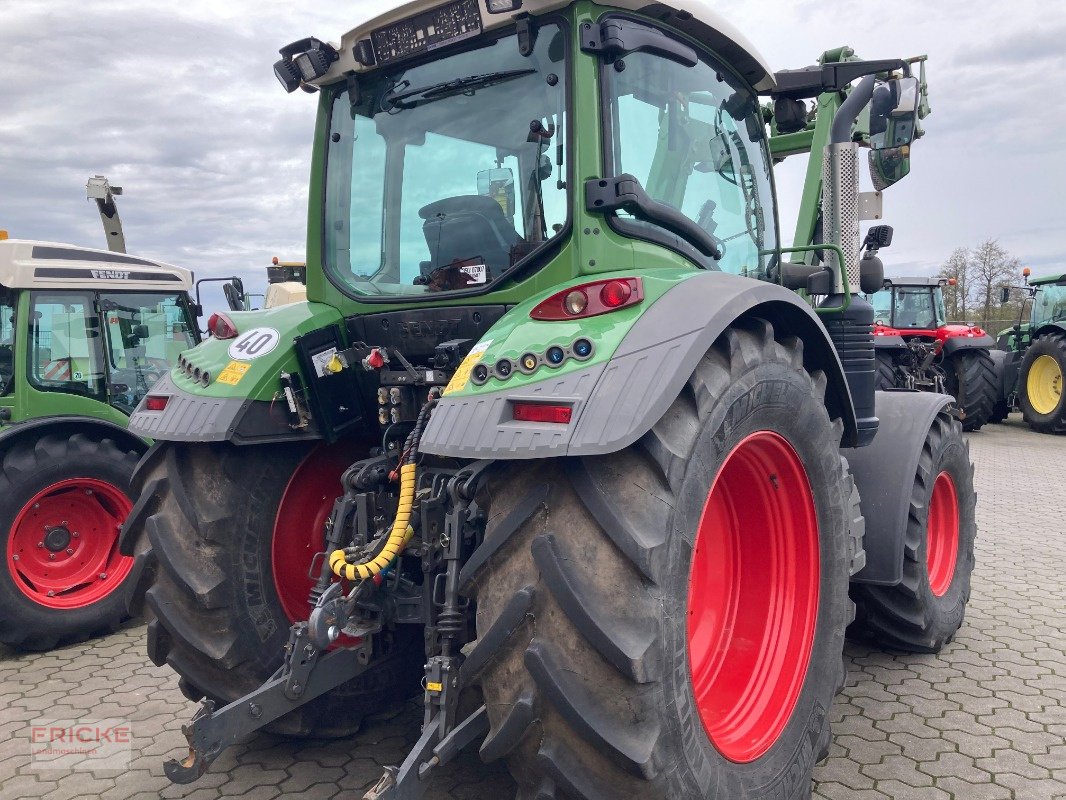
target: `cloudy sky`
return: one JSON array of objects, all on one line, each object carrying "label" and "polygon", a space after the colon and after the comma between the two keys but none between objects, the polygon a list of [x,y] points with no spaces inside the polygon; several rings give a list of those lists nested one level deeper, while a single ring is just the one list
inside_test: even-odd
[{"label": "cloudy sky", "polygon": [[[335,41],[348,28],[395,4],[368,1],[184,0],[0,0],[0,225],[14,236],[104,246],[99,219],[83,193],[86,178],[99,172],[126,189],[119,201],[129,250],[195,269],[199,277],[237,273],[260,286],[271,255],[302,261],[305,241],[306,190],[316,98],[302,93],[285,95],[270,70],[280,45],[309,34]],[[775,69],[807,66],[824,50],[847,43],[868,59],[930,54],[929,79],[933,114],[924,122],[928,134],[915,146],[913,174],[885,194],[886,221],[896,226],[896,240],[884,257],[889,271],[905,274],[933,271],[953,249],[994,238],[1039,273],[1066,268],[1066,104],[1057,99],[1066,80],[1066,14],[1056,4],[1029,0],[899,0],[893,3],[794,0],[719,0],[713,4],[751,38]],[[801,165],[785,164],[779,172],[783,227],[790,238],[802,177]]]}]

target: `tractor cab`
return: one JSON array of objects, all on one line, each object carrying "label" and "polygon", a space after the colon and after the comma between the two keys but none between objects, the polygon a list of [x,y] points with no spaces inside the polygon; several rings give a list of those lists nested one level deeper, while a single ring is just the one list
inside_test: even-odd
[{"label": "tractor cab", "polygon": [[1033,281],[1034,293],[1030,323],[1033,328],[1039,328],[1048,325],[1056,324],[1060,327],[1066,327],[1066,274],[1048,282]]},{"label": "tractor cab", "polygon": [[882,289],[868,297],[874,309],[875,332],[883,335],[891,329],[908,336],[921,336],[936,337],[936,332],[946,324],[946,315],[943,294],[943,286],[948,284],[948,280],[932,278],[905,278],[886,280]]},{"label": "tractor cab", "polygon": [[190,271],[123,254],[34,241],[0,240],[0,423],[16,422],[48,412],[103,416],[121,425],[159,377],[177,362],[179,353],[196,345],[199,339],[187,293],[193,280]]}]

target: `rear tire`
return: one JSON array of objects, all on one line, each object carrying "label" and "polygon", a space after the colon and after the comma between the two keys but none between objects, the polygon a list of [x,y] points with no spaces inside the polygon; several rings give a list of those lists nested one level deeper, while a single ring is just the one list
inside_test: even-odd
[{"label": "rear tire", "polygon": [[875,390],[885,390],[897,388],[896,375],[895,359],[892,351],[883,349],[875,349],[876,359]]},{"label": "rear tire", "polygon": [[965,432],[978,431],[991,417],[998,398],[998,378],[994,361],[987,350],[979,349],[969,349],[956,352],[945,366],[947,389],[956,399],[956,403],[961,413],[962,427]]},{"label": "rear tire", "polygon": [[[846,593],[850,568],[862,558],[861,539],[854,539],[855,489],[837,449],[842,427],[830,421],[823,403],[825,376],[804,371],[799,340],[776,341],[770,324],[755,319],[727,330],[699,364],[685,389],[657,425],[633,446],[608,456],[512,464],[487,491],[492,502],[486,539],[467,566],[464,591],[476,597],[478,641],[463,668],[464,683],[481,686],[492,727],[480,751],[486,761],[506,757],[522,798],[686,800],[808,797],[814,764],[827,754],[830,738],[828,710],[843,681],[843,633],[853,609]],[[763,644],[761,669],[750,669],[751,641],[733,629],[751,633]],[[727,563],[744,565],[725,583],[704,580]],[[722,724],[719,705],[735,709],[736,725]],[[733,601],[717,602],[716,586],[734,588]],[[698,694],[691,677],[695,668],[702,676]],[[778,606],[782,585],[792,604]],[[716,539],[726,529],[744,536]],[[776,696],[766,687],[791,688]]]},{"label": "rear tire", "polygon": [[852,585],[852,596],[856,603],[857,618],[849,630],[849,635],[884,647],[911,652],[936,653],[952,640],[961,626],[969,597],[974,558],[976,494],[973,487],[973,469],[960,424],[945,410],[937,416],[927,436],[913,481],[905,538],[903,580],[898,586]]},{"label": "rear tire", "polygon": [[1025,421],[1034,430],[1042,433],[1057,434],[1066,433],[1066,367],[1066,335],[1050,334],[1038,337],[1025,353],[1021,367],[1018,390],[1019,399]]},{"label": "rear tire", "polygon": [[6,568],[0,570],[0,642],[24,650],[43,650],[115,631],[125,617],[124,592],[133,579],[131,560],[118,554],[118,528],[131,508],[130,483],[139,453],[119,448],[114,441],[80,434],[68,435],[46,434],[16,443],[4,453],[0,473],[0,531],[4,531]]},{"label": "rear tire", "polygon": [[[322,510],[305,509],[304,529],[294,531],[297,541],[275,550],[274,529],[293,475],[313,476],[320,504],[330,507],[340,493],[339,474],[354,457],[338,457],[332,464],[309,461],[330,458],[330,448],[314,450],[302,444],[278,444],[267,447],[236,447],[225,443],[197,444],[163,443],[150,453],[134,478],[140,497],[123,532],[123,549],[136,555],[137,583],[130,595],[131,612],[148,611],[147,649],[155,665],[169,664],[180,676],[179,687],[192,701],[207,696],[223,706],[261,685],[281,664],[293,615],[311,613],[306,598],[313,581],[305,577],[321,533]],[[418,692],[424,658],[423,632],[414,626],[405,626],[380,638],[384,648],[373,656],[380,661],[360,677],[304,705],[269,726],[269,730],[291,736],[339,737],[355,733],[364,717]],[[273,565],[274,552],[284,552],[286,564]],[[280,580],[299,582],[295,587]]]}]

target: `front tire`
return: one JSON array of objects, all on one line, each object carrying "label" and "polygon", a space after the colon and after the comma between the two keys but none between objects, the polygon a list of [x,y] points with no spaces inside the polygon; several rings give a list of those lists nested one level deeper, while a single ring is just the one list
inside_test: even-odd
[{"label": "front tire", "polygon": [[963,431],[970,432],[978,430],[992,417],[999,393],[997,372],[994,361],[987,350],[979,349],[957,351],[951,358],[945,369],[948,392],[954,396],[961,415]]},{"label": "front tire", "polygon": [[118,529],[131,509],[130,482],[139,454],[118,447],[114,441],[79,433],[68,436],[49,434],[15,443],[3,456],[0,477],[0,529],[6,537],[5,568],[0,571],[0,642],[24,650],[42,650],[114,631],[125,616],[124,592],[132,580],[133,560],[118,553]]},{"label": "front tire", "polygon": [[903,580],[898,586],[853,585],[852,595],[856,603],[857,617],[848,635],[885,647],[910,652],[937,653],[953,639],[963,622],[974,564],[976,494],[973,487],[973,469],[960,424],[945,410],[937,416],[926,438],[913,481],[905,534]]},{"label": "front tire", "polygon": [[636,444],[614,455],[513,465],[488,489],[492,502],[483,553],[468,564],[465,590],[476,597],[478,642],[463,668],[464,678],[481,686],[492,727],[480,751],[486,761],[506,757],[522,798],[689,800],[808,797],[813,765],[827,753],[830,738],[828,709],[843,680],[843,634],[853,609],[847,595],[849,570],[861,557],[861,540],[853,544],[853,485],[837,450],[842,428],[829,420],[823,402],[825,375],[806,373],[798,340],[776,341],[770,324],[756,320],[730,328],[702,360],[683,392],[655,427]]},{"label": "front tire", "polygon": [[[346,443],[313,449],[296,443],[244,448],[222,443],[200,444],[162,443],[146,458],[135,478],[140,497],[123,533],[123,548],[136,556],[137,583],[130,596],[131,611],[148,615],[147,645],[149,657],[157,665],[169,664],[180,676],[179,687],[190,700],[207,696],[222,706],[258,687],[280,667],[291,623],[310,614],[309,591],[314,581],[306,576],[314,554],[323,549],[323,524],[340,490],[340,474],[355,458]],[[374,654],[377,664],[361,676],[304,705],[270,725],[271,731],[293,736],[340,737],[356,732],[363,717],[418,692],[424,649],[421,631],[406,625],[380,636],[384,649]]]},{"label": "front tire", "polygon": [[1066,393],[1064,387],[1066,372],[1066,335],[1052,334],[1038,337],[1026,352],[1023,358],[1019,383],[1019,399],[1025,421],[1034,430],[1042,433],[1057,434],[1066,433]]}]

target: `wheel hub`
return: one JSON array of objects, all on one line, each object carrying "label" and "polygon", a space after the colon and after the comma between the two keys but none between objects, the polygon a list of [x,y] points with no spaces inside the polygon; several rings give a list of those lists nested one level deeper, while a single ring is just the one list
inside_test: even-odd
[{"label": "wheel hub", "polygon": [[729,453],[713,482],[700,519],[692,561],[688,606],[688,645],[691,682],[701,721],[710,740],[725,757],[740,764],[753,761],[768,751],[782,734],[801,695],[814,642],[819,601],[820,567],[818,524],[813,496],[805,469],[796,451],[785,438],[771,431],[761,431],[748,436]]},{"label": "wheel hub", "polygon": [[56,553],[67,550],[69,546],[72,538],[71,533],[64,525],[47,528],[43,541],[45,547],[51,552]]},{"label": "wheel hub", "polygon": [[1027,393],[1033,409],[1039,414],[1043,415],[1052,414],[1060,405],[1063,389],[1063,373],[1058,362],[1053,356],[1045,354],[1037,357],[1031,365],[1027,381]]},{"label": "wheel hub", "polygon": [[133,558],[118,553],[118,531],[132,508],[132,502],[117,486],[99,479],[75,478],[60,481],[39,491],[25,503],[17,515],[7,535],[7,567],[17,588],[32,601],[47,608],[64,609],[82,608],[102,600],[117,589],[133,568]]}]

